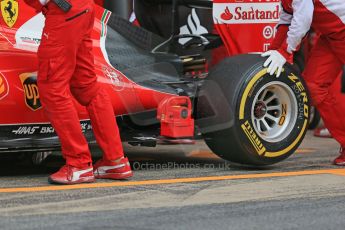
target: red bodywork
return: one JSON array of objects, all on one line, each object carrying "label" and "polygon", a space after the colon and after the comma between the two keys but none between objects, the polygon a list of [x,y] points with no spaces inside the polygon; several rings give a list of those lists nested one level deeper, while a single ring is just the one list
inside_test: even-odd
[{"label": "red bodywork", "polygon": [[[38,65],[36,54],[41,38],[41,32],[44,25],[44,16],[36,12],[21,0],[1,1],[2,16],[0,24],[0,106],[2,113],[0,117],[0,130],[1,138],[0,143],[4,143],[12,148],[18,148],[16,140],[22,144],[24,139],[23,148],[29,148],[40,147],[44,140],[44,146],[58,145],[57,139],[41,106],[39,92],[36,81]],[[227,49],[227,55],[231,56],[242,53],[253,52],[261,52],[267,50],[274,36],[274,27],[278,20],[276,15],[279,10],[279,0],[267,0],[263,2],[256,0],[243,0],[239,1],[233,0],[213,0],[213,15],[215,27],[220,35]],[[95,4],[96,18],[92,36],[93,40],[96,72],[99,82],[103,83],[107,89],[111,98],[114,111],[117,116],[132,114],[136,114],[147,111],[153,111],[166,106],[163,102],[167,102],[170,98],[174,98],[178,95],[163,92],[142,86],[127,77],[110,64],[105,46],[107,31],[107,23],[112,13]],[[161,120],[162,130],[168,137],[179,137],[190,136],[194,130],[194,120],[190,118],[192,106],[189,102],[180,107],[170,106],[170,110],[166,112],[172,114],[176,119]],[[86,110],[75,101],[81,121],[89,120]],[[188,117],[184,120],[180,120],[183,108],[187,108]],[[8,2],[12,2],[12,16],[5,9]],[[88,122],[81,123],[84,131],[92,129]],[[138,132],[134,131],[133,136],[137,137]],[[7,146],[0,146],[0,150],[5,149]],[[52,138],[56,142],[49,142]],[[155,126],[155,131],[159,130]],[[91,136],[88,140],[93,140]]]},{"label": "red bodywork", "polygon": [[[13,1],[19,3],[15,9],[19,13],[12,28],[6,18],[0,19],[0,105],[2,113],[0,117],[0,125],[46,123],[48,122],[40,103],[39,93],[36,82],[37,66],[36,50],[40,41],[40,36],[39,32],[43,25],[44,17],[39,15],[31,8],[25,4],[23,0]],[[96,71],[98,77],[98,81],[106,85],[110,95],[116,115],[134,113],[157,108],[160,102],[164,99],[172,95],[145,88],[136,84],[111,66],[106,59],[106,51],[102,51],[102,39],[106,34],[106,24],[111,13],[95,4],[96,12],[96,19],[93,34]],[[85,109],[76,103],[80,115],[80,119],[88,119]]]}]

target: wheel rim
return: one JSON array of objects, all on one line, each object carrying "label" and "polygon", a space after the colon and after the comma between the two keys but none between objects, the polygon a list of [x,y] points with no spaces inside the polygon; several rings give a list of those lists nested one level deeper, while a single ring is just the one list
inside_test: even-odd
[{"label": "wheel rim", "polygon": [[274,81],[267,84],[260,88],[254,99],[251,111],[252,123],[257,134],[264,140],[268,142],[274,143],[279,142],[286,138],[290,134],[294,127],[296,123],[297,118],[298,106],[296,98],[293,92],[288,85],[282,82]]}]

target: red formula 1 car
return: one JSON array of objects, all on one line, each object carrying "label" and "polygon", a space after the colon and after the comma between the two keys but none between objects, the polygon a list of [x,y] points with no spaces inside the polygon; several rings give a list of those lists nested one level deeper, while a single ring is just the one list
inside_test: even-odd
[{"label": "red formula 1 car", "polygon": [[[96,20],[93,34],[95,61],[98,80],[106,86],[110,94],[123,141],[144,146],[155,146],[157,142],[174,143],[183,143],[193,139],[195,133],[202,136],[213,152],[225,159],[235,162],[254,165],[266,165],[276,163],[290,156],[301,142],[307,129],[309,102],[304,84],[292,66],[286,65],[283,76],[279,78],[268,75],[262,65],[264,60],[257,54],[246,54],[226,58],[208,70],[207,64],[211,51],[224,43],[230,55],[249,52],[261,52],[268,48],[274,34],[274,25],[279,18],[279,0],[263,1],[244,0],[240,2],[233,0],[147,0],[136,1],[135,8],[140,27],[135,26],[123,19],[96,5]],[[39,44],[44,23],[44,16],[35,12],[21,0],[1,0],[2,19],[0,21],[0,152],[24,151],[29,152],[59,149],[59,142],[42,109],[36,81],[37,69],[36,51]],[[95,143],[86,111],[76,101],[83,130],[90,143]],[[199,20],[201,14],[206,14],[203,20]],[[219,35],[211,34],[216,28]]]}]

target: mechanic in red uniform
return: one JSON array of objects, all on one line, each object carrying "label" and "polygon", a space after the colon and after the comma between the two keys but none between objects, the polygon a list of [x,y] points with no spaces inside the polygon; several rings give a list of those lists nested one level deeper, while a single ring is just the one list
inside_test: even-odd
[{"label": "mechanic in red uniform", "polygon": [[[54,2],[47,0],[25,0],[26,3],[35,8],[38,12],[42,11],[46,18],[45,25],[43,30],[41,43],[38,52],[39,65],[38,82],[41,100],[47,115],[60,139],[63,155],[67,163],[57,172],[49,177],[48,182],[62,184],[74,184],[88,182],[92,182],[97,178],[122,179],[132,176],[132,172],[127,158],[124,157],[122,145],[110,98],[104,88],[98,83],[94,70],[94,59],[92,51],[92,45],[91,34],[94,22],[94,0],[69,0],[73,7],[66,13],[59,8]],[[73,103],[72,95],[81,105],[85,106],[89,114],[96,139],[103,152],[103,158],[93,166],[88,144],[83,134],[76,109]]]},{"label": "mechanic in red uniform", "polygon": [[326,126],[329,130],[334,138],[341,144],[340,156],[334,160],[334,164],[338,165],[345,166],[345,103],[331,90],[331,86],[340,74],[345,63],[345,0],[282,0],[283,10],[280,19],[277,35],[271,50],[261,56],[268,57],[263,67],[268,67],[268,71],[272,76],[275,72],[277,77],[280,75],[284,64],[292,59],[293,52],[297,50],[303,38],[311,28],[320,33],[320,37],[317,42],[311,53],[303,75],[309,89],[314,104],[320,112]]}]

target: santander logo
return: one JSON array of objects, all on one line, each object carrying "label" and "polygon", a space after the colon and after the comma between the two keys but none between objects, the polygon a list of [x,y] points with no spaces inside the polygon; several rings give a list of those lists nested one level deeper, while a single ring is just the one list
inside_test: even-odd
[{"label": "santander logo", "polygon": [[234,24],[257,23],[273,23],[279,21],[280,13],[281,9],[280,8],[279,2],[264,2],[256,3],[249,2],[245,3],[218,3],[214,4],[213,14],[215,19],[216,23]]},{"label": "santander logo", "polygon": [[230,11],[228,7],[226,7],[225,12],[221,14],[221,18],[224,20],[231,20],[233,17],[233,15]]}]

